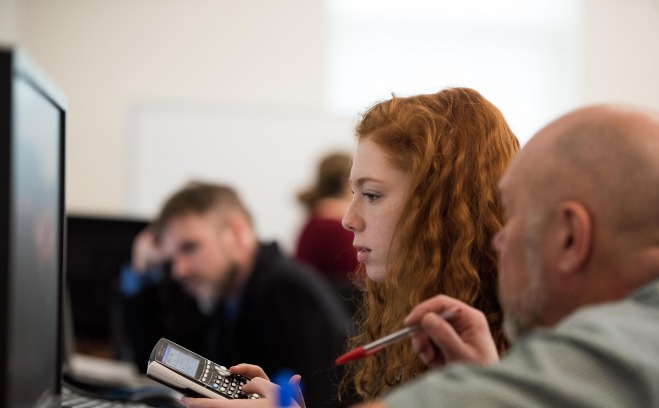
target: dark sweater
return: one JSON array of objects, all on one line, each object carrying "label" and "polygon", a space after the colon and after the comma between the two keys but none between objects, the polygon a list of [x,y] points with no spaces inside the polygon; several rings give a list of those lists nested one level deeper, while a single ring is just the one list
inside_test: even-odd
[{"label": "dark sweater", "polygon": [[[133,345],[135,357],[140,368],[144,369],[151,349],[159,337],[165,337],[211,360],[228,367],[240,363],[260,365],[271,378],[282,369],[289,369],[302,376],[306,404],[312,407],[337,406],[337,386],[339,375],[332,362],[343,351],[348,325],[348,318],[334,291],[322,277],[302,264],[283,256],[276,244],[261,244],[256,264],[237,304],[227,305],[221,302],[210,315],[202,315],[197,309],[195,300],[183,293],[179,286],[169,279],[135,297],[125,300],[124,315],[129,343]],[[157,319],[145,318],[158,315]]]}]

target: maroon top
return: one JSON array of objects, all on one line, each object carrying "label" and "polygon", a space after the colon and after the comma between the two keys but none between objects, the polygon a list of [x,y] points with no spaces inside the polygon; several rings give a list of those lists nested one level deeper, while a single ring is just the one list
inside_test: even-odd
[{"label": "maroon top", "polygon": [[348,274],[354,272],[357,266],[356,254],[353,245],[354,234],[343,227],[340,221],[312,216],[302,230],[299,238],[296,257],[300,260],[314,267],[320,272],[331,280],[345,280]]}]

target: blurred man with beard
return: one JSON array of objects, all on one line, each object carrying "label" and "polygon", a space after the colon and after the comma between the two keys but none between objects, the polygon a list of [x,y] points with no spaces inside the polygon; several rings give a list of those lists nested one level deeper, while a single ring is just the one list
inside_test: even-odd
[{"label": "blurred man with beard", "polygon": [[160,278],[150,278],[151,284],[137,290],[124,290],[124,318],[137,363],[145,367],[150,350],[160,337],[165,337],[215,362],[228,367],[245,362],[259,365],[272,375],[283,369],[290,369],[302,375],[306,395],[314,406],[330,406],[336,403],[336,380],[332,378],[333,361],[343,350],[348,320],[342,305],[327,282],[307,267],[283,255],[275,243],[259,243],[249,213],[234,190],[226,186],[200,183],[188,185],[167,200],[153,225],[137,237],[134,244],[132,266],[124,275],[147,276],[155,265],[168,264]]}]

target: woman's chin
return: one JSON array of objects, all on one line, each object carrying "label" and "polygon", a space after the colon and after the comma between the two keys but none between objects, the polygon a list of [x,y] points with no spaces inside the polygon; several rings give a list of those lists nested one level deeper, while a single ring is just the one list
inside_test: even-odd
[{"label": "woman's chin", "polygon": [[366,265],[366,273],[369,279],[377,283],[381,283],[384,279],[385,275],[385,271],[384,271],[380,268],[370,266]]}]

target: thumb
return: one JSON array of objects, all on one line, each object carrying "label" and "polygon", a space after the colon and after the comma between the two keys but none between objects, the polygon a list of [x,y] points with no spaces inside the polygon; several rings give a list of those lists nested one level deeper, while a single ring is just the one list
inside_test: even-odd
[{"label": "thumb", "polygon": [[298,404],[302,408],[306,408],[301,388],[301,376],[297,374],[294,374],[289,381],[289,383],[294,389],[294,398]]},{"label": "thumb", "polygon": [[424,331],[428,336],[431,342],[437,346],[447,360],[450,361],[451,356],[460,355],[465,347],[465,345],[462,339],[451,324],[441,317],[433,313],[428,313],[422,318],[421,323]]}]

